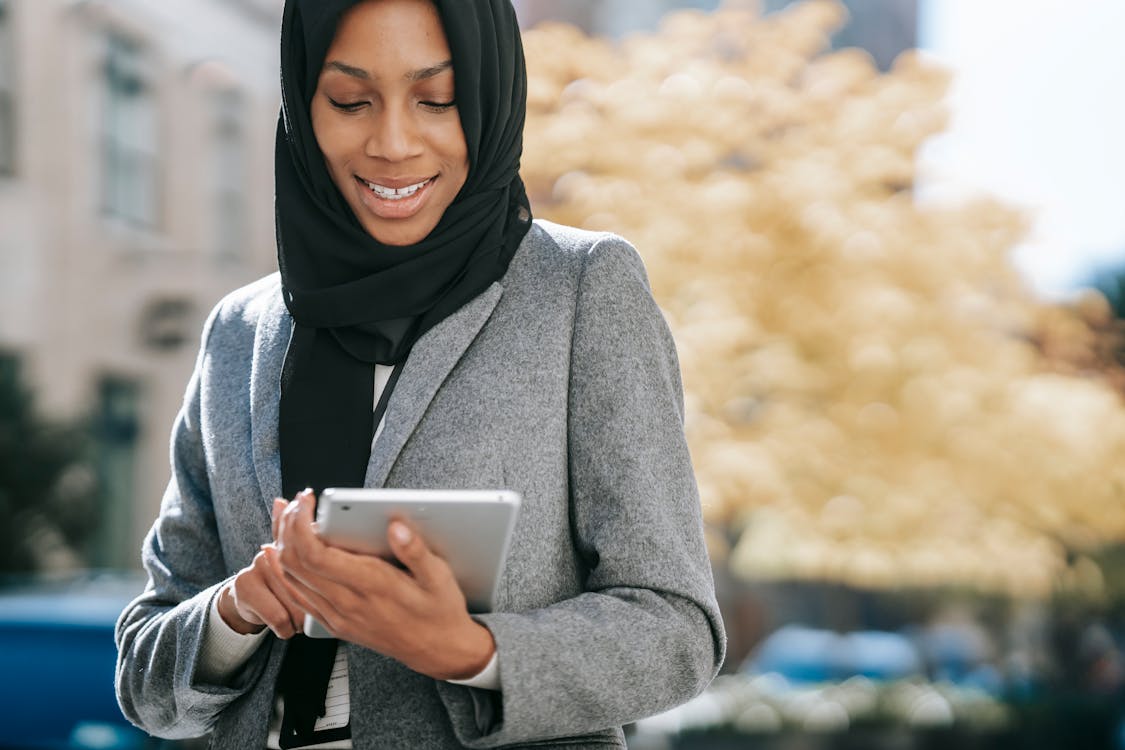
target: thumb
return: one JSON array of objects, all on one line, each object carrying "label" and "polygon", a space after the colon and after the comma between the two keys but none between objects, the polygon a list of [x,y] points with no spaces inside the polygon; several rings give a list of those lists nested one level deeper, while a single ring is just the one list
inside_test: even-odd
[{"label": "thumb", "polygon": [[433,589],[450,574],[446,562],[432,552],[423,538],[404,522],[396,520],[388,525],[388,538],[391,549],[397,559],[406,567],[421,586],[426,589]]}]

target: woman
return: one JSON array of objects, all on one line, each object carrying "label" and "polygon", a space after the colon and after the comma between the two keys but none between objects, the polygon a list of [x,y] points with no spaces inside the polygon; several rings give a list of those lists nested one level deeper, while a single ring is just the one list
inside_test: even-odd
[{"label": "woman", "polygon": [[[283,111],[276,146],[279,273],[233,293],[216,306],[205,327],[201,353],[172,435],[173,476],[142,555],[151,583],[118,621],[118,696],[127,717],[154,734],[184,738],[212,731],[215,747],[492,747],[531,743],[623,747],[621,725],[685,701],[710,682],[723,658],[724,638],[702,539],[699,505],[682,428],[682,395],[674,348],[635,251],[620,238],[533,221],[519,174],[526,82],[518,26],[509,0],[288,0],[282,30]],[[493,613],[471,616],[446,564],[406,527],[392,523],[388,539],[403,567],[324,546],[312,529],[315,493],[330,486],[514,489],[524,500]],[[297,634],[307,611],[341,639],[318,643]]]}]

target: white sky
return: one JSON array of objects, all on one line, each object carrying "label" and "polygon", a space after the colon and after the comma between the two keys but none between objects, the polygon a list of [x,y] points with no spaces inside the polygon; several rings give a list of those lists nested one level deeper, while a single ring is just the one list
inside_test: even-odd
[{"label": "white sky", "polygon": [[942,196],[977,190],[993,193],[1036,212],[1036,229],[1028,245],[1018,250],[1014,259],[1036,288],[1049,295],[1060,295],[1088,277],[1092,266],[1125,259],[1125,0],[922,0],[919,44],[956,71],[950,102],[954,113],[950,131],[925,149],[922,164],[942,177],[923,195]]}]

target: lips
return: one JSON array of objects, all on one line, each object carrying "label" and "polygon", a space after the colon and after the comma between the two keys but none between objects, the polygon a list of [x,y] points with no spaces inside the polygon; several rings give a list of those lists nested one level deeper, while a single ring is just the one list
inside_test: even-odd
[{"label": "lips", "polygon": [[379,218],[400,220],[412,217],[422,210],[431,192],[431,188],[437,180],[439,176],[423,177],[411,177],[391,179],[382,179],[377,182],[372,182],[356,176],[356,186],[364,205]]}]

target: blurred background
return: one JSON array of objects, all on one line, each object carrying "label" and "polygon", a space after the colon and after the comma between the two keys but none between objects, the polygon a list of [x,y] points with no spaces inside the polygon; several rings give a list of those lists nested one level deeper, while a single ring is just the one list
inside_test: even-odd
[{"label": "blurred background", "polygon": [[[537,217],[621,233],[637,245],[679,346],[687,399],[687,423],[731,649],[723,676],[697,701],[629,728],[633,748],[1125,748],[1125,141],[1125,99],[1119,96],[1125,5],[1115,0],[809,0],[517,0],[531,70],[524,173]],[[0,747],[138,747],[159,744],[125,728],[112,699],[112,618],[139,587],[138,552],[168,479],[167,438],[194,361],[203,317],[225,292],[274,270],[272,144],[277,115],[279,0],[0,0],[0,515],[0,670],[30,678],[0,687]]]}]

